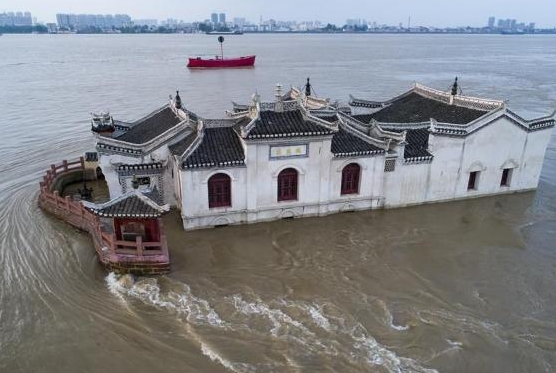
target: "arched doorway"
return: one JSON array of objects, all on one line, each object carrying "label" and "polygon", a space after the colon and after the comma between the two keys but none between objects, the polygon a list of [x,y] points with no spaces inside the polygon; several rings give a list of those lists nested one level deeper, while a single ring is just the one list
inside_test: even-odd
[{"label": "arched doorway", "polygon": [[209,208],[222,207],[229,207],[232,205],[231,200],[231,178],[226,174],[222,173],[218,173],[210,177],[208,181],[208,194]]},{"label": "arched doorway", "polygon": [[341,195],[352,194],[358,194],[359,192],[360,170],[360,166],[356,163],[350,163],[344,167],[342,171],[341,190]]}]

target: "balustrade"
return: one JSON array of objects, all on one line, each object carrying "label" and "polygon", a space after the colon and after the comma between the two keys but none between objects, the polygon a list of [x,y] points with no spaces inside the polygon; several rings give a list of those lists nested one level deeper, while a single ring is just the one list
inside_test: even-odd
[{"label": "balustrade", "polygon": [[[143,242],[140,236],[136,237],[136,241],[129,241],[117,240],[114,234],[103,230],[99,217],[95,215],[83,206],[81,202],[72,200],[70,196],[62,197],[58,190],[51,190],[56,181],[56,179],[66,173],[84,168],[84,160],[82,156],[78,161],[70,162],[64,160],[61,165],[51,165],[45,176],[40,184],[40,193],[39,198],[43,207],[57,215],[70,224],[78,228],[89,232],[93,237],[94,241],[98,243],[99,247],[99,255],[104,262],[106,254],[114,256],[117,261],[118,256],[130,256],[139,261],[145,261],[146,257],[158,255],[168,257],[168,253],[166,241],[163,234],[159,242]],[[102,249],[107,248],[108,254]]]}]

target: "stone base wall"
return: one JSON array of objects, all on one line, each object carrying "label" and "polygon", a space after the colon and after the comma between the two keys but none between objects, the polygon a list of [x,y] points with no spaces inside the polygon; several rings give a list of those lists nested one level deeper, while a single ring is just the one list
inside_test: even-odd
[{"label": "stone base wall", "polygon": [[364,199],[344,197],[335,201],[319,204],[289,204],[285,203],[281,206],[268,208],[263,208],[257,211],[237,211],[227,212],[220,209],[202,216],[190,217],[182,214],[183,225],[185,230],[191,230],[209,228],[226,225],[249,224],[279,220],[280,219],[325,216],[332,214],[343,212],[358,211],[378,208],[382,208],[383,198]]},{"label": "stone base wall", "polygon": [[129,273],[138,276],[163,275],[170,272],[170,263],[148,263],[126,262],[109,262],[104,266],[110,271],[118,273]]}]

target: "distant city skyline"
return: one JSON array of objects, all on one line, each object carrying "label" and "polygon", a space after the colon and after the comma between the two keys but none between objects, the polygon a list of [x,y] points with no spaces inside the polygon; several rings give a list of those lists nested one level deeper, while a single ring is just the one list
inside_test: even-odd
[{"label": "distant city skyline", "polygon": [[526,23],[535,22],[538,27],[552,28],[556,26],[556,3],[552,0],[529,0],[526,5],[521,2],[498,0],[485,1],[473,0],[456,3],[451,2],[447,3],[428,0],[415,1],[407,0],[392,0],[387,3],[382,1],[346,0],[339,2],[329,2],[323,6],[323,1],[311,0],[302,1],[284,0],[277,2],[266,0],[244,0],[232,3],[222,0],[206,0],[202,3],[189,4],[183,1],[168,0],[163,3],[147,0],[121,0],[117,1],[99,0],[92,2],[76,2],[72,0],[54,0],[47,2],[36,0],[3,0],[0,6],[0,12],[9,11],[30,11],[40,22],[56,22],[56,13],[128,14],[135,19],[153,19],[164,20],[169,18],[183,20],[187,22],[210,20],[212,13],[225,13],[227,19],[244,18],[254,23],[258,23],[261,17],[266,20],[271,19],[286,21],[313,21],[318,20],[325,24],[330,23],[342,25],[349,19],[363,19],[381,24],[405,24],[411,15],[411,25],[447,27],[466,26],[485,26],[489,16],[506,19],[519,19]]}]

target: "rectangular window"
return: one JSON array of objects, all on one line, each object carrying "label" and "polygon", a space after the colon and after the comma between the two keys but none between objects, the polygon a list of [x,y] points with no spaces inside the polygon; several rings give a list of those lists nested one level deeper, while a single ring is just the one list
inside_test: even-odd
[{"label": "rectangular window", "polygon": [[504,186],[508,187],[510,186],[512,171],[514,171],[510,168],[505,168],[507,169],[503,169],[500,186]]},{"label": "rectangular window", "polygon": [[477,188],[478,181],[479,171],[474,171],[469,174],[468,187],[467,189],[470,190],[476,190]]},{"label": "rectangular window", "polygon": [[391,172],[395,171],[396,160],[394,159],[388,159],[385,161],[385,165],[384,172]]}]

